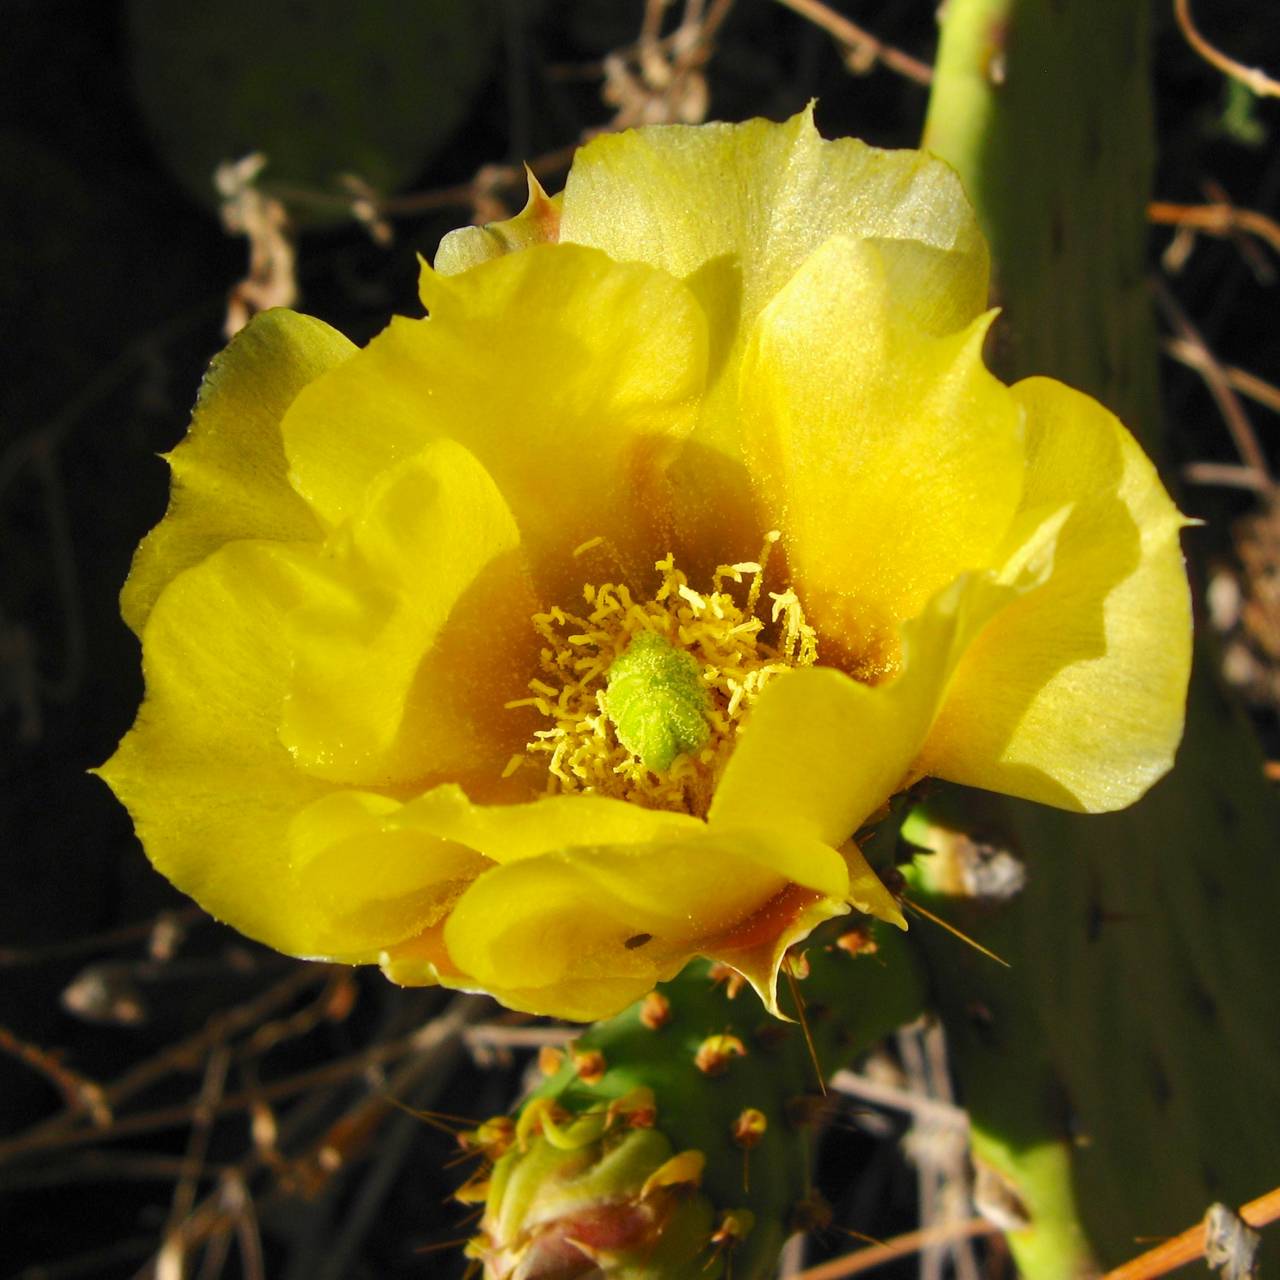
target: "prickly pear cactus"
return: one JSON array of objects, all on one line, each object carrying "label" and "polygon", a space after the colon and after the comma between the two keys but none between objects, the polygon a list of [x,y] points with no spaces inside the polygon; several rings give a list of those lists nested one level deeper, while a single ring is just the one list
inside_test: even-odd
[{"label": "prickly pear cactus", "polygon": [[[1070,1277],[1140,1251],[1135,1238],[1170,1235],[1198,1219],[1215,1198],[1239,1203],[1272,1187],[1280,1164],[1280,1074],[1274,1052],[1280,1017],[1280,939],[1271,916],[1280,897],[1280,861],[1274,856],[1280,813],[1251,734],[1214,683],[1212,655],[1201,654],[1178,768],[1132,811],[1098,818],[950,794],[905,830],[937,853],[916,862],[915,886],[939,910],[1012,962],[1012,973],[947,950],[931,968],[973,1124],[975,1153],[988,1169],[985,1186],[1016,1229],[1009,1234],[1023,1272],[1031,1277]],[[1142,264],[1151,161],[1147,4],[1142,0],[950,0],[924,144],[958,167],[992,242],[998,294],[1014,339],[1000,356],[1004,374],[1048,373],[1084,388],[1118,411],[1158,458],[1162,454],[1155,390],[1154,334]],[[992,868],[1015,866],[1025,868],[1025,889]],[[916,930],[927,957],[936,940]]]},{"label": "prickly pear cactus", "polygon": [[[855,925],[847,917],[813,938],[802,955],[793,952],[792,981],[803,1002],[807,1027],[773,1019],[741,981],[700,961],[625,1013],[593,1027],[571,1046],[560,1068],[509,1123],[501,1119],[477,1142],[495,1162],[477,1184],[488,1205],[471,1253],[484,1259],[492,1279],[578,1276],[599,1265],[604,1274],[629,1280],[668,1280],[685,1275],[714,1278],[730,1267],[735,1280],[769,1276],[786,1235],[822,1222],[822,1202],[808,1191],[809,1132],[825,1112],[816,1060],[824,1074],[834,1071],[921,1010],[924,995],[916,958],[899,931],[869,921]],[[796,1010],[787,992],[782,1006]]]},{"label": "prickly pear cactus", "polygon": [[[1280,1075],[1273,1050],[1280,1019],[1280,936],[1269,916],[1280,890],[1274,843],[1280,812],[1250,731],[1218,689],[1207,659],[1194,680],[1180,766],[1130,812],[1089,818],[942,787],[901,828],[909,894],[1011,962],[1010,970],[920,924],[907,939],[880,929],[875,957],[827,942],[810,948],[803,989],[818,1058],[827,1072],[921,1009],[920,961],[931,1000],[944,1017],[971,1122],[979,1201],[1006,1229],[1022,1274],[1033,1280],[1077,1280],[1138,1251],[1137,1238],[1170,1235],[1199,1218],[1212,1200],[1243,1201],[1272,1187],[1280,1161]],[[801,1030],[768,1021],[748,992],[734,1000],[697,965],[651,1000],[585,1033],[564,1065],[493,1144],[487,1208],[475,1249],[496,1277],[565,1277],[592,1268],[630,1280],[718,1274],[730,1258],[736,1280],[769,1275],[781,1240],[819,1211],[808,1187],[803,1121],[813,1115],[814,1071]],[[997,291],[1011,337],[994,357],[1006,375],[1049,373],[1093,393],[1116,410],[1160,457],[1154,335],[1144,274],[1144,207],[1152,170],[1146,0],[948,0],[925,143],[959,169],[991,240]]]}]

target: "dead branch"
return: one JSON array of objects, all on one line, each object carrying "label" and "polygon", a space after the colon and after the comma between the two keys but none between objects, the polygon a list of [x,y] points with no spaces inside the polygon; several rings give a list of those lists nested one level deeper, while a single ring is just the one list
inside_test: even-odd
[{"label": "dead branch", "polygon": [[[1204,1256],[1207,1235],[1206,1224],[1202,1221],[1173,1238],[1108,1272],[1101,1280],[1151,1280]],[[1250,1227],[1262,1227],[1280,1218],[1280,1187],[1242,1206],[1238,1216]]]},{"label": "dead branch", "polygon": [[777,0],[782,4],[830,34],[846,50],[846,63],[855,74],[863,74],[878,63],[921,85],[931,84],[933,76],[932,66],[903,51],[882,41],[864,29],[830,8],[820,0]]},{"label": "dead branch", "polygon": [[1209,43],[1200,33],[1192,21],[1189,0],[1174,0],[1174,11],[1179,26],[1186,40],[1203,59],[1225,74],[1243,84],[1258,96],[1280,96],[1280,83],[1258,68],[1250,68],[1224,54]]}]

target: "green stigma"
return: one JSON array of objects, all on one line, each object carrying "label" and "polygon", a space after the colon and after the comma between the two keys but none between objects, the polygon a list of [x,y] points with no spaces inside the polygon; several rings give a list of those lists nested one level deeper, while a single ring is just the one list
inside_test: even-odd
[{"label": "green stigma", "polygon": [[677,648],[655,631],[641,631],[608,669],[604,706],[620,743],[654,772],[667,771],[678,756],[694,753],[706,743],[711,733],[706,715],[712,706],[696,660],[687,651]]}]

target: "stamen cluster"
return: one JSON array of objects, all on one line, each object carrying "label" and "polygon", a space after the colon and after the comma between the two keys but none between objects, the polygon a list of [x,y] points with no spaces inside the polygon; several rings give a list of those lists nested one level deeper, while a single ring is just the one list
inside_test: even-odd
[{"label": "stamen cluster", "polygon": [[[619,798],[648,807],[705,815],[719,775],[756,699],[774,675],[793,667],[814,665],[818,657],[817,638],[794,591],[764,592],[765,565],[778,533],[770,533],[758,560],[718,566],[709,592],[696,592],[669,553],[655,564],[661,582],[650,600],[638,600],[624,583],[585,584],[583,615],[557,607],[533,616],[533,625],[545,643],[540,656],[540,675],[529,682],[530,696],[508,705],[533,707],[550,722],[508,766],[507,776],[534,760],[544,766],[549,793],[589,792]],[[606,708],[609,671],[638,635],[655,633],[696,661],[707,698],[708,735],[697,751],[677,756],[669,768],[657,772],[622,743]],[[766,617],[760,615],[763,595],[772,602]],[[730,588],[746,584],[745,599],[739,599]]]}]

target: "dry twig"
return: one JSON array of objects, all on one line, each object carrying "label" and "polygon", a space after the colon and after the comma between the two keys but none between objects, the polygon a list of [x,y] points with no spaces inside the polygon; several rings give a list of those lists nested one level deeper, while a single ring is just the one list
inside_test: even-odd
[{"label": "dry twig", "polygon": [[1258,96],[1280,96],[1280,83],[1258,68],[1250,68],[1224,54],[1209,43],[1200,33],[1193,23],[1190,12],[1190,0],[1174,0],[1174,12],[1181,31],[1188,42],[1199,55],[1223,73],[1243,84]]},{"label": "dry twig", "polygon": [[[1206,1225],[1201,1222],[1106,1274],[1101,1280],[1152,1280],[1203,1256],[1206,1242]],[[1251,1227],[1262,1227],[1280,1218],[1280,1187],[1240,1207],[1239,1217]]]},{"label": "dry twig", "polygon": [[861,75],[878,63],[921,85],[929,85],[933,77],[932,67],[902,50],[884,42],[819,0],[777,0],[782,4],[827,32],[846,50],[846,63],[851,71]]},{"label": "dry twig", "polygon": [[1238,207],[1228,201],[1197,205],[1186,205],[1156,201],[1147,206],[1147,221],[1162,225],[1171,225],[1222,238],[1231,238],[1242,234],[1251,235],[1266,242],[1276,253],[1280,255],[1280,223],[1257,211]]},{"label": "dry twig", "polygon": [[795,1280],[838,1280],[870,1270],[933,1246],[958,1242],[998,1234],[1000,1229],[983,1218],[973,1218],[909,1232],[808,1269],[796,1275]]},{"label": "dry twig", "polygon": [[[287,234],[289,219],[283,203],[255,185],[268,159],[257,152],[234,162],[223,163],[215,172],[214,184],[222,200],[220,213],[227,233],[247,237],[249,244],[249,267],[246,277],[232,288],[228,298],[224,333],[228,339],[235,336],[257,312],[274,307],[290,307],[298,298],[294,248]],[[360,194],[351,201],[352,211],[366,208]]]},{"label": "dry twig", "polygon": [[[288,976],[248,1001],[216,1017],[200,1031],[138,1063],[110,1084],[102,1087],[103,1103],[114,1112],[121,1104],[174,1071],[189,1071],[197,1068],[212,1047],[257,1024],[328,974],[326,965],[298,965]],[[77,1130],[78,1112],[69,1108],[0,1143],[0,1163],[46,1149],[119,1136],[128,1125],[118,1119],[105,1130]],[[189,1121],[191,1107],[176,1109],[184,1112]]]},{"label": "dry twig", "polygon": [[0,1024],[0,1050],[22,1062],[45,1077],[58,1090],[70,1112],[76,1115],[87,1114],[94,1125],[100,1128],[109,1125],[112,1119],[111,1110],[102,1087],[64,1064],[56,1051],[50,1051],[21,1039],[6,1027]]},{"label": "dry twig", "polygon": [[1259,489],[1271,490],[1274,486],[1267,460],[1244,408],[1217,360],[1197,328],[1171,292],[1160,279],[1155,278],[1155,298],[1181,339],[1196,349],[1205,382],[1223,417],[1241,460],[1257,479]]},{"label": "dry twig", "polygon": [[[1249,372],[1233,366],[1219,365],[1218,369],[1230,387],[1259,404],[1280,414],[1280,388]],[[1173,359],[1203,374],[1212,366],[1205,359],[1201,348],[1184,339],[1172,338],[1162,342],[1162,350]]]}]

